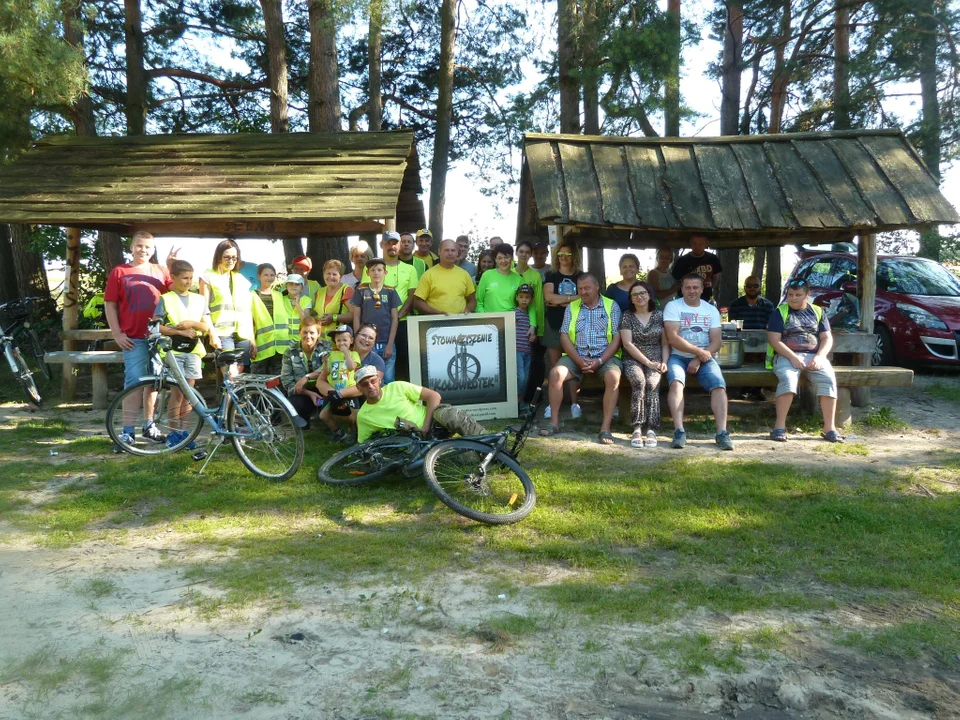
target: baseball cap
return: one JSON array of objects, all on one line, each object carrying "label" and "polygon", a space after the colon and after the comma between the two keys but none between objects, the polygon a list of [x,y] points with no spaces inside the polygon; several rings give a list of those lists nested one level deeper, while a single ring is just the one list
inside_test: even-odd
[{"label": "baseball cap", "polygon": [[524,283],[519,286],[516,291],[515,295],[518,295],[522,293],[530,294],[531,296],[534,295],[534,291],[531,285]]},{"label": "baseball cap", "polygon": [[353,336],[353,329],[350,325],[342,324],[327,333],[329,337],[334,337],[339,334],[344,333],[349,333]]},{"label": "baseball cap", "polygon": [[400,233],[393,231],[388,231],[383,234],[383,242],[400,242]]},{"label": "baseball cap", "polygon": [[305,255],[301,255],[294,259],[291,265],[292,266],[300,265],[306,268],[308,273],[312,271],[312,261],[309,257]]},{"label": "baseball cap", "polygon": [[354,380],[357,385],[364,380],[377,375],[377,368],[372,365],[367,365],[359,368],[354,375]]},{"label": "baseball cap", "polygon": [[287,275],[285,283],[296,283],[305,286],[306,283],[302,275],[293,273]]},{"label": "baseball cap", "polygon": [[428,229],[424,228],[417,231],[416,235],[416,239],[422,236],[428,236],[432,238],[432,234]]}]

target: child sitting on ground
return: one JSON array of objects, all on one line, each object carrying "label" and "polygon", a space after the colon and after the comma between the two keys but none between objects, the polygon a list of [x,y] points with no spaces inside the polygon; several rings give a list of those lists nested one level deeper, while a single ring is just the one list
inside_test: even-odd
[{"label": "child sitting on ground", "polygon": [[342,398],[340,391],[355,384],[354,374],[361,362],[359,354],[351,349],[353,342],[353,329],[347,325],[341,325],[328,333],[332,340],[336,349],[329,353],[324,360],[323,371],[333,389],[327,395],[319,416],[331,431],[333,442],[342,442],[348,435],[343,428],[338,426],[337,419],[342,419],[352,431],[356,426],[357,411],[350,400]]},{"label": "child sitting on ground", "polygon": [[[191,388],[202,376],[202,359],[206,352],[200,338],[201,334],[208,334],[212,347],[219,348],[220,342],[213,325],[206,298],[191,290],[194,272],[192,265],[182,259],[171,262],[170,270],[172,277],[171,291],[161,295],[155,310],[153,320],[161,323],[159,330],[162,335],[174,337],[172,355]],[[170,399],[167,412],[169,429],[166,439],[167,446],[173,447],[182,442],[196,424],[189,401],[176,386],[170,388]],[[191,443],[187,448],[192,450],[196,443]]]},{"label": "child sitting on ground", "polygon": [[523,400],[530,371],[533,351],[532,344],[537,341],[535,315],[529,310],[534,298],[534,290],[531,285],[524,283],[518,287],[515,296],[516,354],[518,403],[521,414],[527,409],[527,405]]}]

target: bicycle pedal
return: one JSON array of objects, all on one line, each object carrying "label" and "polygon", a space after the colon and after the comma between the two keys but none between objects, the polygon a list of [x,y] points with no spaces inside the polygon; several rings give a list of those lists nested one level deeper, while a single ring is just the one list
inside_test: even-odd
[{"label": "bicycle pedal", "polygon": [[206,450],[199,450],[194,452],[191,456],[194,461],[201,461],[205,459],[208,454]]}]

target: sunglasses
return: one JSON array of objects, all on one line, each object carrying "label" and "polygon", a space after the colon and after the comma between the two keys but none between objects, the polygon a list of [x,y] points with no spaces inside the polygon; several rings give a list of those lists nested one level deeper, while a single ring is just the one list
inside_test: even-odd
[{"label": "sunglasses", "polygon": [[746,284],[745,287],[748,288],[760,288],[760,284]]},{"label": "sunglasses", "polygon": [[222,261],[227,262],[235,262],[238,260],[237,256],[233,256],[223,255],[222,257]]},{"label": "sunglasses", "polygon": [[569,258],[573,256],[573,253],[567,252],[560,252],[562,253],[557,253],[557,257],[560,258]]},{"label": "sunglasses", "polygon": [[804,288],[808,287],[807,281],[802,279],[796,279],[788,282],[787,285],[788,288]]}]

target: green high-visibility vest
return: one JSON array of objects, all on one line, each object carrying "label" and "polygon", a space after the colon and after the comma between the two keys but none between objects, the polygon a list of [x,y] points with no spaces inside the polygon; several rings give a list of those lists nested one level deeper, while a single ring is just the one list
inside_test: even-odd
[{"label": "green high-visibility vest", "polygon": [[[765,367],[772,370],[774,366],[774,361],[776,353],[774,347],[768,343],[767,347]],[[776,307],[780,313],[785,327],[790,309],[788,303],[782,303]],[[809,302],[807,306],[813,309],[818,325],[823,317],[823,309],[819,306]]]},{"label": "green high-visibility vest", "polygon": [[253,293],[250,292],[250,282],[238,272],[220,273],[210,269],[202,277],[211,290],[210,311],[214,326],[220,336],[229,336],[235,333],[242,339],[250,340],[254,338],[252,311]]},{"label": "green high-visibility vest", "polygon": [[[575,345],[576,331],[576,323],[582,307],[582,300],[578,299],[570,303],[569,307],[571,316],[568,333],[571,343]],[[613,338],[612,315],[614,301],[606,296],[600,296],[607,317],[606,338],[609,345]],[[621,350],[618,350],[614,356],[618,358],[621,357]]]}]

